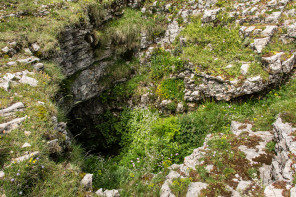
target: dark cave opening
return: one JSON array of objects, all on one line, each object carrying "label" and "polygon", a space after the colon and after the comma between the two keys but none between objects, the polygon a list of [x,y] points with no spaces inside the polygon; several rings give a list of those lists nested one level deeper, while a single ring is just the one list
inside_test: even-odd
[{"label": "dark cave opening", "polygon": [[94,154],[98,154],[104,156],[115,156],[119,154],[121,147],[119,144],[120,142],[120,135],[116,134],[115,123],[119,121],[119,118],[114,115],[117,112],[106,109],[105,105],[100,102],[99,98],[93,98],[93,99],[83,102],[74,107],[67,115],[68,120],[68,127],[73,136],[76,141],[80,143],[87,153]]}]

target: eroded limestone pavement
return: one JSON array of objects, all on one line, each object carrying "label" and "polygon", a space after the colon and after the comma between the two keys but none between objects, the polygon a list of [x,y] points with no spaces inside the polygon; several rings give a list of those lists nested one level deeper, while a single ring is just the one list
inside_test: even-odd
[{"label": "eroded limestone pavement", "polygon": [[[296,196],[296,187],[292,187],[293,183],[293,178],[296,168],[295,157],[296,145],[295,134],[296,128],[294,128],[288,123],[284,123],[280,117],[274,122],[272,131],[262,131],[252,132],[252,124],[233,121],[231,125],[232,134],[226,136],[222,134],[215,135],[211,134],[207,135],[206,139],[202,147],[195,149],[192,154],[186,157],[183,164],[179,165],[175,164],[169,167],[170,171],[161,189],[161,197],[175,197],[169,186],[178,178],[182,178],[191,177],[192,181],[188,188],[186,197],[196,197],[202,194],[208,196],[214,196],[213,193],[206,191],[215,191],[216,184],[214,187],[209,183],[203,182],[196,172],[201,168],[206,169],[207,177],[218,177],[220,172],[215,159],[220,157],[219,161],[227,160],[228,163],[222,165],[231,165],[236,172],[230,176],[223,175],[225,179],[223,180],[224,184],[222,187],[226,190],[220,196],[231,196],[235,197],[244,196],[265,196],[272,197],[291,196]],[[222,146],[217,149],[213,149],[213,142],[222,142],[221,139],[227,139],[230,148],[224,150]],[[266,149],[266,145],[273,140],[276,142],[275,151],[277,155],[274,155]],[[258,169],[259,173],[248,176],[247,175],[252,168]],[[230,160],[223,155],[223,150],[232,156]]]}]

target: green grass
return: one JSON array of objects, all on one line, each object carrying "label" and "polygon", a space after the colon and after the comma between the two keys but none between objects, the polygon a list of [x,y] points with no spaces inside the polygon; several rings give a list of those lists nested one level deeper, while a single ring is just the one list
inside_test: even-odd
[{"label": "green grass", "polygon": [[[191,23],[181,32],[181,36],[184,36],[187,40],[186,46],[183,49],[182,59],[191,62],[197,66],[196,71],[199,72],[205,72],[215,76],[220,75],[227,79],[240,76],[240,67],[243,62],[249,62],[256,68],[257,72],[256,74],[263,74],[265,73],[257,56],[251,48],[243,46],[244,40],[239,35],[239,27],[237,27],[232,23],[227,22],[227,25],[221,25],[219,24],[216,26],[204,24],[203,27],[200,18],[194,18]],[[230,64],[234,65],[229,70],[225,67]]]},{"label": "green grass", "polygon": [[[0,2],[0,8],[4,9],[4,15],[19,12],[27,12],[28,14],[20,18],[12,17],[4,18],[0,24],[0,48],[5,47],[8,41],[16,41],[24,46],[37,42],[41,47],[41,52],[44,56],[48,56],[54,51],[59,50],[58,43],[58,37],[60,32],[64,30],[65,26],[69,26],[77,24],[81,22],[87,23],[88,19],[87,7],[95,6],[97,11],[101,10],[103,6],[112,2],[113,1],[104,1],[104,3],[100,3],[96,0],[88,0],[78,1],[78,3],[68,2],[60,0],[41,0],[36,4],[30,0],[19,1],[14,4],[9,0],[4,0]],[[41,17],[36,17],[32,14],[36,14],[40,9],[41,5],[45,5],[49,6],[48,11],[50,12],[47,16]]]}]

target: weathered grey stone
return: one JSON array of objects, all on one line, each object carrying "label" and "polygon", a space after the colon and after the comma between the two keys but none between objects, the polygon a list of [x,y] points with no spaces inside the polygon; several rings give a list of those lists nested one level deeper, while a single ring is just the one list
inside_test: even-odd
[{"label": "weathered grey stone", "polygon": [[10,66],[16,65],[16,62],[12,61],[13,62],[9,62],[5,65]]},{"label": "weathered grey stone", "polygon": [[21,59],[17,60],[17,62],[23,64],[27,64],[36,63],[40,61],[40,59],[36,57],[33,56],[25,59]]},{"label": "weathered grey stone", "polygon": [[38,85],[38,81],[35,79],[31,77],[29,77],[25,75],[23,75],[19,82],[23,84],[27,84],[33,87],[36,87]]},{"label": "weathered grey stone", "polygon": [[19,126],[26,118],[27,117],[23,117],[21,118],[17,118],[6,123],[0,124],[0,133],[9,133],[13,130],[19,127]]},{"label": "weathered grey stone", "polygon": [[269,43],[270,39],[269,37],[265,37],[267,38],[254,39],[254,47],[257,52],[257,53],[261,53],[263,49],[264,47],[265,49],[265,46]]},{"label": "weathered grey stone", "polygon": [[188,190],[186,196],[187,197],[198,197],[200,195],[201,191],[202,190],[207,188],[208,184],[200,182],[193,182],[189,184]]},{"label": "weathered grey stone", "polygon": [[18,158],[12,159],[12,162],[16,162],[19,163],[34,157],[40,154],[38,153],[40,152],[36,151],[34,152],[33,152],[29,154],[22,156]]},{"label": "weathered grey stone", "polygon": [[265,196],[272,197],[283,197],[282,193],[283,191],[282,189],[278,189],[274,188],[275,187],[271,185],[273,184],[271,184],[267,186],[264,191]]},{"label": "weathered grey stone", "polygon": [[296,187],[293,187],[290,191],[290,197],[296,197]]},{"label": "weathered grey stone", "polygon": [[202,22],[206,23],[214,21],[216,19],[216,15],[220,12],[221,9],[219,7],[218,9],[210,10],[205,10],[204,14],[202,18]]},{"label": "weathered grey stone", "polygon": [[10,49],[6,46],[7,47],[5,47],[1,49],[3,53],[8,53]]},{"label": "weathered grey stone", "polygon": [[277,26],[266,26],[265,30],[263,31],[262,31],[261,35],[265,37],[270,36],[272,36],[277,29]]},{"label": "weathered grey stone", "polygon": [[261,179],[263,184],[266,185],[270,184],[272,179],[270,178],[272,178],[271,175],[271,166],[269,165],[263,164],[263,166],[259,168],[260,178]]},{"label": "weathered grey stone", "polygon": [[236,189],[236,191],[238,191],[242,192],[246,189],[248,188],[248,187],[251,183],[251,181],[240,181]]},{"label": "weathered grey stone", "polygon": [[91,190],[92,188],[92,180],[93,174],[86,174],[83,178],[80,183],[86,190]]},{"label": "weathered grey stone", "polygon": [[26,142],[26,143],[23,144],[22,148],[32,147],[31,146],[30,144]]},{"label": "weathered grey stone", "polygon": [[265,22],[271,24],[269,23],[277,24],[278,22],[279,17],[280,19],[281,13],[282,12],[274,12],[268,16],[265,20]]},{"label": "weathered grey stone", "polygon": [[171,191],[170,186],[172,183],[172,181],[170,180],[166,180],[162,186],[160,192],[160,197],[175,197],[175,196]]},{"label": "weathered grey stone", "polygon": [[42,71],[44,70],[44,64],[42,63],[37,63],[33,65],[34,70],[39,71],[37,72]]},{"label": "weathered grey stone", "polygon": [[0,178],[3,178],[5,175],[6,174],[2,171],[0,171]]},{"label": "weathered grey stone", "polygon": [[10,81],[12,81],[12,80],[15,76],[14,74],[8,73],[1,79],[0,77],[0,88],[2,88],[7,91],[9,90],[10,86]]},{"label": "weathered grey stone", "polygon": [[32,46],[33,51],[36,52],[40,50],[40,46],[36,43],[33,43]]},{"label": "weathered grey stone", "polygon": [[287,30],[288,36],[292,38],[296,38],[296,23],[295,23],[292,25],[288,26]]},{"label": "weathered grey stone", "polygon": [[177,105],[176,112],[179,113],[183,113],[185,110],[183,103],[178,103]]},{"label": "weathered grey stone", "polygon": [[166,177],[167,179],[171,179],[172,180],[177,178],[181,176],[180,175],[178,172],[171,170],[170,172]]},{"label": "weathered grey stone", "polygon": [[241,74],[246,75],[248,72],[249,66],[250,68],[249,64],[242,64],[241,69]]},{"label": "weathered grey stone", "polygon": [[105,190],[104,193],[102,188],[98,190],[97,189],[96,193],[98,196],[103,197],[120,197],[119,191],[114,189],[112,190]]},{"label": "weathered grey stone", "polygon": [[25,108],[24,104],[21,102],[17,102],[19,103],[16,103],[12,105],[11,106],[4,109],[0,110],[0,116],[8,116],[12,114],[14,112],[23,110],[23,108]]}]

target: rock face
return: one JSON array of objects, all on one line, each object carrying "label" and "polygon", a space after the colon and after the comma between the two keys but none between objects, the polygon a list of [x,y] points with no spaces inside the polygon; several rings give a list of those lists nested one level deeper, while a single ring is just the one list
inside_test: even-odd
[{"label": "rock face", "polygon": [[[213,97],[218,100],[225,100],[227,101],[233,98],[243,95],[251,94],[262,91],[264,89],[273,84],[280,83],[284,76],[286,74],[290,73],[294,67],[295,62],[296,58],[296,53],[286,60],[282,60],[281,57],[284,53],[279,53],[271,57],[263,58],[263,62],[265,65],[265,67],[269,74],[268,80],[263,80],[260,75],[252,77],[247,78],[244,80],[233,80],[235,81],[225,80],[220,77],[216,77],[202,73],[198,74],[193,71],[189,70],[183,72],[178,75],[179,78],[184,78],[185,88],[185,100],[190,102],[194,101],[198,101],[204,97]],[[198,77],[202,83],[196,85],[193,77]],[[247,74],[247,66],[242,66],[242,73]]]}]

